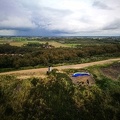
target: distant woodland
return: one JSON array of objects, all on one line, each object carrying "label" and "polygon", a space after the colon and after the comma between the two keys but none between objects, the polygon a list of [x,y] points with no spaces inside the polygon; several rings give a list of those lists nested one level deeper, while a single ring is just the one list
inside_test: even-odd
[{"label": "distant woodland", "polygon": [[12,46],[8,44],[0,44],[0,68],[16,68],[32,66],[37,66],[37,65],[41,66],[45,66],[58,64],[69,63],[80,63],[99,60],[104,59],[107,57],[119,57],[120,55],[120,44],[108,44],[84,46],[79,45],[75,48],[62,48],[64,47],[56,48],[52,47],[54,46],[49,46],[47,42],[46,46],[47,46],[46,48],[45,45],[44,45],[28,44],[24,46],[18,47],[16,46]]}]

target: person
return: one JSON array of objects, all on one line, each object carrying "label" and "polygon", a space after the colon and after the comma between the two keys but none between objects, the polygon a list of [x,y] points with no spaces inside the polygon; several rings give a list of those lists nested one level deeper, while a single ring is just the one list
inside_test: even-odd
[{"label": "person", "polygon": [[89,84],[89,80],[87,78],[87,84]]},{"label": "person", "polygon": [[52,70],[51,66],[48,67],[48,72],[51,72]]}]

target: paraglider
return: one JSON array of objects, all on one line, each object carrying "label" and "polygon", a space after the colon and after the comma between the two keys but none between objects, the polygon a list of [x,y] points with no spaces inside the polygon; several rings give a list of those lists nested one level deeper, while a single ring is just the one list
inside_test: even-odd
[{"label": "paraglider", "polygon": [[86,72],[77,72],[73,74],[72,77],[85,76],[90,76],[90,73]]}]

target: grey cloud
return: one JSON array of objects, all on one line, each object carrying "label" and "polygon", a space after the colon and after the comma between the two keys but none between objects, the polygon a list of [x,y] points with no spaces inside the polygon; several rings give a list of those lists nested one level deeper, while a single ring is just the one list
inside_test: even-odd
[{"label": "grey cloud", "polygon": [[103,28],[103,30],[113,30],[120,29],[120,19],[116,20],[110,23]]},{"label": "grey cloud", "polygon": [[13,15],[18,16],[24,15],[23,14],[23,9],[20,3],[16,0],[17,1],[13,0],[9,0],[11,1],[5,0],[0,0],[0,16],[1,20],[3,16],[4,20],[6,18],[9,16],[15,16]]},{"label": "grey cloud", "polygon": [[95,2],[91,5],[94,7],[99,8],[97,9],[102,9],[111,10],[112,8],[102,2],[98,1],[93,1]]},{"label": "grey cloud", "polygon": [[[53,0],[55,4],[52,7],[51,2],[52,1],[46,0],[0,0],[0,30],[11,30],[15,31],[19,35],[49,35],[47,36],[55,35],[68,34],[66,35],[73,34],[94,34],[101,32],[101,34],[107,31],[108,30],[112,30],[108,32],[112,34],[115,30],[119,32],[120,24],[119,9],[120,8],[115,6],[119,5],[119,0],[116,0],[115,4],[113,0],[108,0],[110,1],[105,0],[99,1],[101,0],[90,0],[90,2],[82,1],[84,3],[82,7],[79,6],[80,0],[69,0],[73,2],[69,2],[64,5],[59,7],[57,0]],[[109,22],[109,21],[114,18],[114,19],[118,18],[118,19],[110,23]],[[102,26],[107,23],[107,22],[109,23],[102,28],[104,29],[101,29]],[[75,5],[71,5],[71,3],[74,3],[75,1]],[[44,4],[43,5],[40,1],[44,2]],[[90,7],[86,7],[87,4]],[[56,3],[58,7],[55,6]],[[102,20],[106,20],[104,21],[102,23]],[[102,10],[106,10],[107,11],[102,11]],[[78,5],[77,7],[77,3],[78,1]],[[71,9],[70,7],[66,6],[71,6]],[[60,0],[63,1],[65,0]],[[95,1],[94,3],[92,2]],[[104,1],[106,2],[101,2]]]},{"label": "grey cloud", "polygon": [[44,29],[40,28],[38,28],[34,30],[24,31],[19,31],[18,29],[17,34],[17,35],[28,36],[58,36],[63,34],[67,34],[69,32],[60,31],[58,30],[54,31],[56,30],[51,31],[53,30],[47,30],[43,28]]},{"label": "grey cloud", "polygon": [[[6,20],[4,20],[0,21],[0,30],[7,29],[8,30],[12,29],[10,30],[23,30],[24,31],[34,29],[37,27],[35,23],[28,19],[20,18],[16,18],[12,17],[14,18],[10,17],[10,19]],[[15,20],[12,20],[13,19]]]},{"label": "grey cloud", "polygon": [[57,22],[61,21],[63,18],[73,13],[72,12],[72,11],[66,9],[62,9],[61,11],[61,9],[57,9],[49,7],[42,7],[38,9],[34,11],[33,10],[32,20],[38,28],[42,28],[47,29],[51,26]]},{"label": "grey cloud", "polygon": [[60,10],[62,9],[58,9],[47,7],[40,7],[40,8],[33,10],[32,11],[33,15],[32,13],[33,18],[41,19],[41,17],[45,16],[43,17],[48,16],[45,18],[49,17],[49,18],[53,16],[65,17],[66,16],[72,14],[72,11],[66,9],[62,10],[64,9]]},{"label": "grey cloud", "polygon": [[19,1],[20,0],[0,0],[0,30],[15,30],[26,31],[34,28],[35,26],[35,25],[31,18],[29,11],[26,10]]},{"label": "grey cloud", "polygon": [[79,20],[84,23],[88,23],[88,24],[92,23],[91,17],[89,16],[82,16]]},{"label": "grey cloud", "polygon": [[26,28],[22,27],[0,27],[0,30],[13,30],[26,31],[30,31],[32,29],[28,28],[25,27]]},{"label": "grey cloud", "polygon": [[61,15],[65,16],[63,15],[68,15],[72,14],[72,11],[65,9],[58,9],[52,8],[48,7],[50,8],[44,7],[42,7],[48,11],[52,11],[50,12]]}]

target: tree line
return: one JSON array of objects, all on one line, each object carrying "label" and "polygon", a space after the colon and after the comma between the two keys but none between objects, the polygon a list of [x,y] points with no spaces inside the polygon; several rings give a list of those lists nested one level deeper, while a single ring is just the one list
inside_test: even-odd
[{"label": "tree line", "polygon": [[46,66],[50,64],[54,64],[65,63],[75,63],[79,62],[83,59],[87,59],[86,60],[91,58],[94,57],[102,56],[103,58],[107,56],[116,57],[116,56],[119,57],[120,55],[120,44],[112,44],[102,45],[96,46],[98,45],[92,46],[86,46],[82,47],[80,46],[76,48],[43,48],[35,47],[23,46],[21,47],[11,46],[8,44],[2,44],[4,45],[0,45],[0,68],[17,68],[31,66],[38,66],[36,65]]}]

